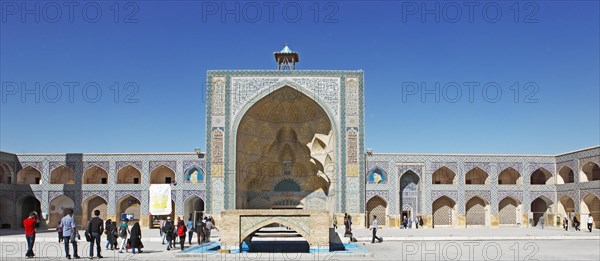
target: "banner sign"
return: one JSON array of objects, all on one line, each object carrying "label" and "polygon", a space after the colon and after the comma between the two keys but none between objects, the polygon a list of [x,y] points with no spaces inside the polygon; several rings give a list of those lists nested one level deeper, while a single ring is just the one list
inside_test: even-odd
[{"label": "banner sign", "polygon": [[171,184],[151,184],[149,190],[149,211],[151,215],[168,215],[172,213],[171,194]]}]

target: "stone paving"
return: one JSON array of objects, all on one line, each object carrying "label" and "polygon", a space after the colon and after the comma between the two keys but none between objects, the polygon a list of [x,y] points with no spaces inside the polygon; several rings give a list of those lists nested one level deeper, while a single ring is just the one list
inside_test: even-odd
[{"label": "stone paving", "polygon": [[[412,229],[406,230],[385,228],[378,231],[378,235],[384,238],[383,243],[370,244],[370,231],[366,229],[354,229],[354,234],[359,240],[358,245],[368,250],[368,254],[357,256],[334,253],[303,254],[287,253],[214,254],[197,257],[175,257],[179,250],[166,251],[166,245],[161,245],[157,230],[144,229],[142,232],[145,248],[143,253],[134,255],[130,253],[119,254],[117,251],[103,250],[105,260],[265,260],[434,260],[600,260],[600,230],[595,230],[591,233],[586,231],[566,231],[555,228],[542,229],[536,228],[458,228]],[[15,234],[18,230],[0,230],[0,260],[24,260],[26,245],[23,234]],[[63,245],[58,243],[55,231],[39,232],[36,242],[35,251],[37,256],[36,260],[64,260]],[[83,257],[89,257],[89,246],[87,242],[80,241],[78,253]],[[218,241],[217,232],[211,240]]]}]

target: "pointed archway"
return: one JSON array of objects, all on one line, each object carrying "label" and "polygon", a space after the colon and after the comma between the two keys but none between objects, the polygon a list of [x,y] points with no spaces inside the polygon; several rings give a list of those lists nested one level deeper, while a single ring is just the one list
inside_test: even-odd
[{"label": "pointed archway", "polygon": [[498,205],[499,224],[505,226],[515,226],[521,223],[520,221],[521,217],[522,209],[522,205],[520,201],[514,198],[508,196],[501,200]]},{"label": "pointed archway", "polygon": [[402,211],[401,215],[403,219],[405,215],[409,219],[414,218],[420,211],[420,177],[416,173],[411,170],[407,170],[400,178],[400,200],[399,205]]},{"label": "pointed archway", "polygon": [[575,205],[574,200],[570,197],[566,195],[563,195],[563,196],[559,198],[558,205],[558,214],[563,217],[567,217],[570,220],[575,212]]},{"label": "pointed archway", "polygon": [[553,205],[553,201],[544,196],[540,196],[532,201],[530,206],[530,210],[533,215],[533,226],[538,226],[542,220],[542,216],[544,221],[544,226],[550,225],[553,221],[549,219],[548,215],[550,212]]},{"label": "pointed archway", "polygon": [[11,184],[13,183],[15,179],[14,178],[13,173],[11,169],[8,165],[4,163],[0,163],[0,184]]},{"label": "pointed archway", "polygon": [[369,171],[368,174],[368,183],[373,184],[387,183],[387,174],[382,168],[378,167],[375,167]]},{"label": "pointed archway", "polygon": [[[41,212],[41,203],[36,197],[32,195],[29,195],[17,201],[17,214],[19,215],[17,220],[18,222],[19,227],[23,227],[22,221],[29,216],[29,215],[32,211],[36,211],[39,215]],[[44,224],[44,222],[40,222],[39,224]]]},{"label": "pointed archway", "polygon": [[599,180],[600,180],[600,166],[594,162],[590,161],[589,161],[582,165],[582,169],[580,177],[580,182]]},{"label": "pointed archway", "polygon": [[66,215],[69,210],[74,210],[75,206],[74,200],[65,195],[60,195],[50,201],[48,220],[48,227],[52,228],[57,226],[61,219]]},{"label": "pointed archway", "polygon": [[28,166],[18,171],[17,176],[17,184],[41,184],[41,180],[42,176],[40,171],[34,167]]},{"label": "pointed archway", "polygon": [[573,183],[574,181],[574,172],[571,168],[567,166],[563,166],[559,171],[558,174],[559,174],[557,177],[557,184],[564,184]]},{"label": "pointed archway", "polygon": [[433,227],[440,226],[453,226],[456,222],[456,202],[452,199],[446,196],[442,196],[434,201],[432,204],[433,218]]},{"label": "pointed archway", "polygon": [[117,201],[117,219],[121,219],[121,215],[124,214],[129,214],[133,215],[133,221],[139,221],[141,217],[141,213],[140,209],[141,207],[141,203],[139,199],[135,197],[130,195],[126,195]]},{"label": "pointed archway", "polygon": [[487,184],[489,175],[487,172],[477,166],[469,171],[465,174],[465,184],[468,185],[480,185]]},{"label": "pointed archway", "polygon": [[130,165],[127,165],[117,171],[117,184],[140,184],[141,182],[141,174],[140,170],[135,167]]},{"label": "pointed archway", "polygon": [[184,219],[187,220],[191,218],[193,222],[194,221],[201,219],[204,211],[205,211],[205,203],[203,199],[197,196],[192,196],[190,197],[184,201]]},{"label": "pointed archway", "polygon": [[433,172],[432,177],[432,184],[455,184],[456,182],[456,175],[454,171],[453,171],[449,168],[445,166],[440,167],[440,168]]},{"label": "pointed archway", "polygon": [[150,173],[150,184],[171,184],[174,180],[175,182],[175,172],[170,168],[164,165],[160,165],[152,170]]},{"label": "pointed archway", "polygon": [[[324,167],[335,161],[335,142],[332,125],[328,115],[322,107],[312,99],[301,92],[291,87],[283,87],[272,92],[255,103],[248,109],[239,122],[236,135],[236,209],[252,209],[269,208],[274,203],[284,199],[297,201],[314,209],[329,209],[326,203],[333,173]],[[277,183],[288,177],[298,183],[302,191],[296,191],[292,194],[275,190]],[[307,204],[306,200],[310,194],[313,201],[324,204]],[[263,194],[267,190],[270,194]]]},{"label": "pointed archway", "polygon": [[465,211],[466,209],[466,223],[467,227],[470,226],[490,226],[490,209],[489,202],[479,197],[475,196],[467,201]]},{"label": "pointed archway", "polygon": [[367,201],[368,223],[369,224],[371,224],[375,218],[375,215],[379,225],[384,226],[386,225],[387,209],[387,203],[384,199],[379,196],[375,196],[373,197]]},{"label": "pointed archway", "polygon": [[64,165],[62,165],[58,167],[51,171],[50,176],[50,184],[68,184],[70,185],[75,184],[75,175],[74,171],[70,168]]},{"label": "pointed archway", "polygon": [[83,175],[83,184],[107,184],[108,182],[108,174],[106,170],[97,166],[92,166],[92,167],[86,170]]},{"label": "pointed archway", "polygon": [[505,169],[499,174],[498,179],[498,184],[501,185],[521,185],[523,184],[523,180],[521,175],[518,171],[511,167]]},{"label": "pointed archway", "polygon": [[587,224],[587,220],[590,215],[593,217],[593,227],[600,230],[600,198],[592,193],[587,193],[581,200],[580,207],[581,217],[580,221],[583,225],[585,230]]},{"label": "pointed archway", "polygon": [[[83,200],[82,205],[83,214],[82,217],[82,224],[86,224],[92,217],[92,213],[96,210],[100,210],[100,216],[104,221],[107,215],[108,205],[107,201],[103,198],[97,195],[93,195]],[[119,216],[117,219],[121,218]],[[118,220],[113,220],[116,221]]]},{"label": "pointed archway", "polygon": [[553,176],[551,172],[546,169],[542,167],[540,167],[531,173],[530,178],[530,184],[533,185],[549,185],[554,184],[553,180]]}]

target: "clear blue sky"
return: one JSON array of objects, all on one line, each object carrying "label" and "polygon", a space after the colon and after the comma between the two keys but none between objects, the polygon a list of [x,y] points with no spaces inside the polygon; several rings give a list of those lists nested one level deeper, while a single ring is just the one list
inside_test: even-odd
[{"label": "clear blue sky", "polygon": [[[256,5],[233,1],[224,3],[205,1],[143,1],[115,6],[113,1],[99,2],[102,14],[96,18],[95,6],[86,6],[87,15],[83,15],[85,2],[75,7],[71,17],[67,6],[41,4],[37,14],[31,14],[3,1],[0,36],[2,97],[0,104],[0,150],[16,153],[57,152],[152,152],[193,151],[194,147],[205,149],[205,111],[204,84],[206,71],[213,69],[276,69],[272,54],[286,43],[302,57],[297,69],[363,69],[365,74],[366,146],[377,152],[420,153],[475,153],[556,154],[600,144],[600,28],[598,1],[539,1],[529,5],[501,1],[485,7],[486,2],[477,2],[478,6],[450,5],[446,2],[418,2],[382,1],[319,2],[307,1],[270,5],[259,1]],[[431,89],[440,84],[441,101],[435,102],[435,95],[407,94],[414,82]],[[23,101],[21,85],[34,90],[40,84],[37,94],[26,94]],[[434,14],[423,13],[423,8],[434,10],[439,3],[439,23]],[[466,83],[476,82],[472,103]],[[457,98],[453,83],[461,84],[462,96]],[[77,82],[71,98],[67,84]],[[54,82],[60,86],[63,96],[57,97]],[[494,100],[496,87],[502,90],[502,96]],[[488,96],[482,96],[483,85],[488,85]],[[95,97],[96,88],[102,89],[102,96]],[[133,90],[129,82],[140,88],[128,97]],[[515,82],[520,92],[515,102]],[[295,13],[297,6],[303,11],[300,17]],[[120,91],[115,100],[115,82]],[[87,86],[88,96],[82,94],[83,86]],[[496,7],[501,9],[501,16],[495,16]],[[34,1],[27,8],[35,10]]]}]

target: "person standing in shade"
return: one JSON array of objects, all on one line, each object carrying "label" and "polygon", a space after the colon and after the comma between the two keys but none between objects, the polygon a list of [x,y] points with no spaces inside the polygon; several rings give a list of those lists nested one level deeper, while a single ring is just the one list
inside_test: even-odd
[{"label": "person standing in shade", "polygon": [[573,219],[573,226],[575,230],[576,231],[580,231],[580,227],[579,229],[580,223],[576,216]]},{"label": "person standing in shade", "polygon": [[115,249],[119,248],[118,247],[118,239],[119,235],[118,230],[118,225],[116,221],[113,221],[111,226],[113,233],[113,246],[110,248]]},{"label": "person standing in shade", "polygon": [[544,229],[544,223],[545,221],[544,216],[541,216],[539,220],[541,228],[542,229]]},{"label": "person standing in shade", "polygon": [[424,222],[422,216],[419,216],[419,222],[418,222],[420,227],[423,228]]},{"label": "person standing in shade", "polygon": [[61,220],[61,225],[63,228],[63,237],[66,255],[67,260],[72,258],[69,251],[69,243],[71,243],[73,248],[73,258],[78,259],[81,257],[78,255],[77,246],[77,240],[78,236],[77,227],[75,221],[73,217],[73,210],[69,209],[66,214]]},{"label": "person standing in shade", "polygon": [[206,217],[204,217],[199,223],[197,226],[198,243],[199,245],[205,243],[205,235],[206,221]]},{"label": "person standing in shade", "polygon": [[166,234],[164,232],[164,226],[166,223],[166,219],[167,218],[163,217],[160,222],[159,229],[159,233],[161,237],[163,246],[165,244]]},{"label": "person standing in shade", "polygon": [[96,209],[95,211],[94,209],[94,217],[89,221],[87,231],[89,232],[91,236],[90,247],[90,258],[94,257],[93,253],[94,251],[94,243],[95,243],[97,250],[97,257],[100,258],[104,258],[101,254],[101,242],[100,244],[101,235],[104,230],[104,224],[103,220],[99,217],[100,213],[100,210]]},{"label": "person standing in shade", "polygon": [[591,214],[590,212],[587,220],[587,225],[589,232],[592,232],[592,228],[594,220],[592,215]]},{"label": "person standing in shade", "polygon": [[112,241],[111,237],[112,233],[111,228],[112,223],[111,219],[107,219],[105,222],[104,229],[105,229],[104,233],[105,233],[107,238],[106,239],[107,241],[106,246],[106,250],[108,250],[109,245],[112,246]]},{"label": "person standing in shade", "polygon": [[119,237],[121,240],[122,241],[119,249],[119,253],[123,253],[123,249],[128,250],[126,249],[128,234],[129,236],[130,232],[126,219],[123,219],[123,222],[119,225],[118,232]]},{"label": "person standing in shade", "polygon": [[139,222],[135,222],[131,230],[130,238],[131,242],[131,249],[133,254],[137,254],[136,253],[135,249],[137,248],[139,253],[142,253],[141,247],[142,249],[143,245],[141,241],[142,236],[140,227]]},{"label": "person standing in shade", "polygon": [[195,228],[194,223],[191,217],[190,217],[186,223],[186,225],[188,232],[188,237],[189,245],[192,245],[192,239]]},{"label": "person standing in shade", "polygon": [[115,229],[116,229],[111,220],[109,218],[108,222],[105,223],[105,231],[107,238],[106,250],[108,250],[110,245],[110,249],[113,250],[114,250],[115,235]]},{"label": "person standing in shade", "polygon": [[352,237],[351,222],[350,215],[349,217],[348,213],[345,213],[344,220],[345,231],[344,236],[347,237]]},{"label": "person standing in shade", "polygon": [[27,218],[23,221],[23,225],[25,229],[25,234],[28,248],[26,253],[26,257],[29,258],[33,258],[35,255],[33,251],[34,244],[35,242],[35,238],[36,234],[35,225],[39,223],[39,218],[38,220],[37,212],[33,211],[34,212],[31,212],[28,218]]},{"label": "person standing in shade", "polygon": [[375,239],[377,239],[380,244],[383,240],[383,239],[377,236],[377,232],[378,224],[377,217],[375,214],[373,217],[373,221],[371,226],[372,234],[372,242],[370,243],[375,243]]},{"label": "person standing in shade", "polygon": [[59,241],[59,243],[62,243],[63,241],[63,229],[60,222],[59,222],[57,226],[57,230]]}]

